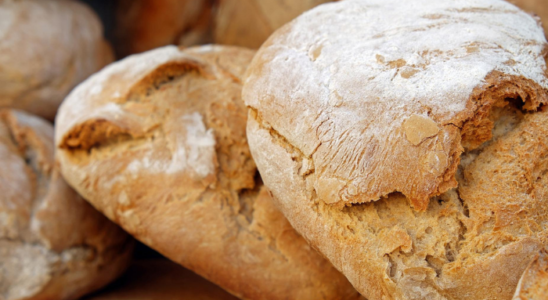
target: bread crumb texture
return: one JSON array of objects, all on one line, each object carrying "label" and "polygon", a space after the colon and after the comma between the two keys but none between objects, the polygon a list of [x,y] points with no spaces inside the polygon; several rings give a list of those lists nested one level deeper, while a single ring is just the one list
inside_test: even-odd
[{"label": "bread crumb texture", "polygon": [[64,102],[57,117],[56,138],[63,173],[69,181],[86,199],[134,236],[174,261],[190,269],[243,299],[356,299],[360,296],[343,275],[306,243],[275,207],[257,172],[248,147],[246,135],[247,110],[241,96],[242,76],[253,56],[253,51],[236,47],[204,46],[182,50],[173,45],[130,57],[109,66],[76,88]]},{"label": "bread crumb texture", "polygon": [[0,300],[29,299],[76,299],[87,293],[105,285],[117,277],[125,268],[130,261],[133,243],[131,238],[97,211],[68,186],[61,176],[58,167],[54,162],[53,127],[46,121],[19,111],[0,109],[0,189],[1,193],[0,198]]},{"label": "bread crumb texture", "polygon": [[548,112],[544,105],[548,99],[545,56],[547,44],[542,29],[535,19],[507,2],[491,0],[438,1],[417,0],[405,1],[347,0],[314,8],[279,30],[259,49],[246,74],[242,96],[249,107],[248,135],[251,151],[265,183],[288,220],[314,247],[320,250],[367,299],[511,299],[522,273],[541,249],[548,246],[548,155]]}]

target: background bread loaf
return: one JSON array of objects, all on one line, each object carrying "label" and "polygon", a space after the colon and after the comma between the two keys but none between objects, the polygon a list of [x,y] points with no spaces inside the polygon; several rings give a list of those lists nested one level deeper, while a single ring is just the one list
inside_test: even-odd
[{"label": "background bread loaf", "polygon": [[73,190],[64,181],[54,160],[53,129],[46,121],[19,111],[11,110],[0,110],[0,188],[1,192],[0,197],[0,299],[10,300],[21,299],[76,299],[84,294],[102,287],[117,277],[125,269],[131,256],[132,239],[88,204]]},{"label": "background bread loaf", "polygon": [[0,2],[0,107],[8,107],[24,110],[50,120],[54,118],[58,106],[71,89],[90,75],[112,61],[113,55],[109,46],[102,36],[102,27],[96,15],[84,5],[76,1],[6,0]]}]

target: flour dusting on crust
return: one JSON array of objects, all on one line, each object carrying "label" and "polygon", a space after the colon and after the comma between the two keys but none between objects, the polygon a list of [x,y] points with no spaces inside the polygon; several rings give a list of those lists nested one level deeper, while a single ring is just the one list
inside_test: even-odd
[{"label": "flour dusting on crust", "polygon": [[[358,203],[376,200],[393,192],[403,192],[419,210],[426,209],[429,197],[439,194],[456,185],[452,175],[458,163],[461,130],[465,122],[473,118],[482,105],[471,98],[475,90],[488,85],[487,77],[501,74],[493,86],[518,79],[526,82],[513,97],[536,103],[529,108],[534,109],[546,100],[538,95],[540,90],[547,89],[546,66],[543,54],[547,45],[542,29],[533,17],[504,1],[492,0],[437,1],[427,0],[348,0],[320,6],[302,15],[275,33],[258,52],[248,72],[243,92],[246,104],[257,111],[264,125],[274,130],[314,163],[316,191],[325,203]],[[433,120],[440,129],[438,133],[423,140],[410,142],[405,135],[405,123],[411,116]]]}]

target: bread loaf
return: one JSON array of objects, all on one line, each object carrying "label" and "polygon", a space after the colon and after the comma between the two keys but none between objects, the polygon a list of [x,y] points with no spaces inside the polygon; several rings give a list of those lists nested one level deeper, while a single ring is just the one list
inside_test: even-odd
[{"label": "bread loaf", "polygon": [[56,140],[63,173],[71,185],[96,207],[138,239],[172,260],[190,269],[243,299],[353,299],[359,296],[347,280],[301,238],[273,205],[268,191],[264,188],[248,149],[245,130],[247,111],[241,97],[241,78],[254,52],[242,48],[213,46],[205,46],[184,50],[171,46],[132,56],[111,65],[79,86],[65,100],[56,119]]},{"label": "bread loaf", "polygon": [[46,121],[19,111],[0,109],[0,296],[1,300],[32,299],[76,299],[88,292],[98,289],[113,280],[125,269],[131,256],[132,239],[88,204],[64,181],[54,160],[53,129]]},{"label": "bread loaf", "polygon": [[116,53],[121,57],[150,50],[159,47],[174,44],[188,46],[209,42],[210,38],[211,11],[213,5],[211,0],[120,0],[117,5],[116,26],[115,31],[116,41]]},{"label": "bread loaf", "polygon": [[242,46],[256,49],[277,29],[290,21],[302,13],[318,5],[332,1],[330,0],[301,0],[297,1],[279,0],[219,0],[216,8],[213,28],[215,43]]},{"label": "bread loaf", "polygon": [[251,150],[265,184],[272,192],[278,206],[297,231],[324,255],[369,299],[511,299],[523,271],[539,250],[548,245],[548,159],[547,70],[545,60],[547,45],[542,29],[533,17],[504,1],[488,0],[441,1],[427,0],[347,0],[318,7],[302,15],[273,34],[257,53],[247,72],[242,95],[250,109],[247,132]]},{"label": "bread loaf", "polygon": [[9,107],[27,111],[50,120],[53,119],[60,103],[73,87],[113,60],[111,48],[102,37],[102,27],[98,18],[88,7],[76,1],[9,0],[0,1],[0,107]]}]

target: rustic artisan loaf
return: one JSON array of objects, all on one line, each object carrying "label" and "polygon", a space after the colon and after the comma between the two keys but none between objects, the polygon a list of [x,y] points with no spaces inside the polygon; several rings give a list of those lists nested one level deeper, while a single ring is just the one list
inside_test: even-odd
[{"label": "rustic artisan loaf", "polygon": [[102,27],[96,15],[86,6],[75,1],[11,0],[0,1],[0,107],[9,107],[25,110],[53,121],[53,119],[60,103],[73,87],[110,62],[113,57],[110,47],[102,37]]},{"label": "rustic artisan loaf", "polygon": [[548,245],[548,113],[544,105],[548,100],[545,55],[547,46],[542,29],[532,17],[507,2],[494,0],[437,1],[433,0],[349,0],[321,6],[302,15],[273,34],[257,53],[247,72],[242,95],[250,109],[247,132],[251,150],[266,186],[271,190],[278,206],[298,232],[323,253],[368,299],[510,299],[525,268],[541,248]]},{"label": "rustic artisan loaf", "polygon": [[241,96],[241,77],[254,53],[243,48],[206,46],[183,50],[170,46],[129,57],[106,68],[75,89],[64,102],[56,119],[56,140],[63,173],[71,185],[96,207],[134,236],[159,252],[244,299],[352,299],[358,295],[345,278],[303,240],[271,202],[269,194],[263,186],[249,151],[245,134],[247,111]]},{"label": "rustic artisan loaf", "polygon": [[519,7],[525,11],[538,15],[544,27],[545,35],[548,35],[548,1],[544,0],[507,0]]},{"label": "rustic artisan loaf", "polygon": [[0,287],[0,300],[28,299],[76,299],[86,293],[102,287],[115,278],[125,269],[131,256],[132,239],[120,229],[93,208],[73,190],[67,184],[63,179],[54,160],[53,128],[46,121],[19,111],[0,109]]},{"label": "rustic artisan loaf", "polygon": [[83,300],[180,300],[237,300],[237,298],[231,295],[217,286],[181,266],[166,259],[148,259],[133,262],[125,274],[121,278],[104,290]]},{"label": "rustic artisan loaf", "polygon": [[213,28],[215,43],[243,46],[253,48],[257,48],[277,29],[305,11],[323,3],[329,2],[332,0],[301,0],[297,1],[277,0],[219,0],[216,8]]},{"label": "rustic artisan loaf", "polygon": [[171,44],[176,44],[188,46],[209,42],[212,4],[210,0],[119,0],[117,6],[115,34],[116,38],[116,51],[119,56],[123,57],[130,54],[138,53]]},{"label": "rustic artisan loaf", "polygon": [[516,300],[545,300],[548,296],[548,252],[544,249],[543,248],[529,265],[523,274],[520,280],[513,299]]}]

